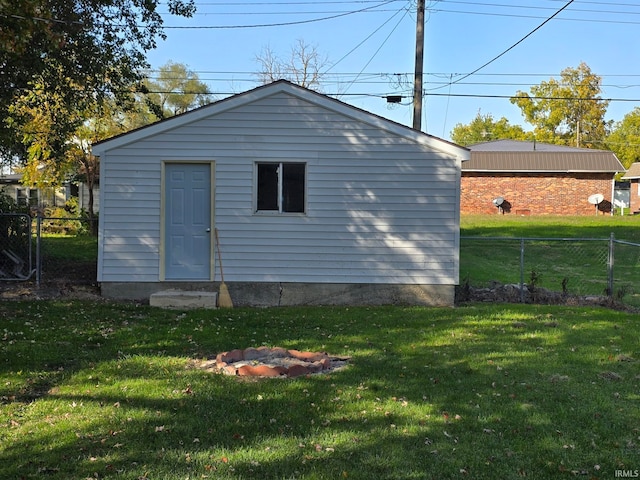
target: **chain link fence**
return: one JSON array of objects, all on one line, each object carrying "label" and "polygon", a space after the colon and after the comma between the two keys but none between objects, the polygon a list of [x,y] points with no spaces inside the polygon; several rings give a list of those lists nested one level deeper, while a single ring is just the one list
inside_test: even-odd
[{"label": "chain link fence", "polygon": [[640,307],[640,244],[615,239],[613,234],[608,238],[527,238],[505,237],[461,237],[460,258],[460,276],[463,289],[462,294],[472,288],[486,292],[500,290],[509,294],[508,300],[524,302],[555,298],[558,302],[570,297],[602,297]]},{"label": "chain link fence", "polygon": [[23,281],[32,278],[35,272],[35,267],[32,254],[31,241],[31,216],[24,214],[2,214],[0,217],[0,280],[7,281],[19,280]]},{"label": "chain link fence", "polygon": [[36,284],[40,287],[56,286],[62,288],[73,286],[95,286],[97,281],[97,237],[90,235],[90,226],[88,218],[58,217],[37,217],[33,219],[34,231],[36,266]]},{"label": "chain link fence", "polygon": [[[602,297],[636,307],[640,307],[640,244],[619,240],[612,235],[608,238],[533,238],[499,237],[460,237],[460,286],[458,296],[460,300],[469,299],[469,291],[476,292],[475,300],[529,302],[548,301],[561,302],[574,297]],[[97,238],[92,235],[88,219],[65,217],[32,217],[22,214],[0,214],[0,286],[27,284],[38,290],[49,289],[62,290],[75,287],[90,287],[97,290]],[[502,291],[502,296],[496,297],[488,294]],[[487,298],[477,297],[478,292],[487,294]]]},{"label": "chain link fence", "polygon": [[15,289],[18,284],[25,289],[32,288],[42,291],[49,289],[63,290],[72,286],[95,287],[97,274],[97,237],[89,235],[90,225],[88,219],[71,217],[32,217],[26,214],[2,214],[0,216],[0,282],[5,289]]}]

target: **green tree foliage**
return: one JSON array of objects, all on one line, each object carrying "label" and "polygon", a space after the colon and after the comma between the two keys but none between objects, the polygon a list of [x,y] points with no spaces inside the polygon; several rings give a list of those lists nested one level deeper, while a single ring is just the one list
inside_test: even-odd
[{"label": "green tree foliage", "polygon": [[629,168],[634,162],[640,161],[640,107],[636,107],[634,110],[625,115],[622,121],[616,122],[613,127],[612,131],[607,140],[607,147],[614,152],[625,168]]},{"label": "green tree foliage", "polygon": [[[70,120],[62,117],[65,110],[86,110],[90,104],[111,96],[124,101],[142,78],[142,70],[147,67],[146,52],[156,47],[157,38],[164,38],[162,17],[158,10],[160,0],[0,0],[0,119],[9,119],[0,126],[0,148],[5,155],[22,154],[19,143],[25,143],[30,147],[29,155],[58,156],[69,135],[83,120],[72,114]],[[32,149],[28,137],[35,133],[34,128],[25,127],[28,123],[37,124],[40,120],[29,115],[30,109],[11,109],[16,103],[29,106],[39,106],[51,112],[46,103],[53,95],[59,111],[56,120],[49,119],[50,128],[56,133],[48,136],[56,141],[47,145],[51,153],[45,153],[44,144]],[[195,10],[193,0],[168,0],[168,7],[171,14],[190,16]]]},{"label": "green tree foliage", "polygon": [[455,143],[465,146],[492,140],[506,139],[519,140],[527,140],[527,134],[520,125],[511,125],[507,119],[503,117],[496,121],[491,114],[482,115],[479,111],[475,118],[468,124],[457,124],[453,129],[451,133],[451,138]]},{"label": "green tree foliage", "polygon": [[581,63],[577,68],[567,68],[562,71],[559,80],[552,78],[548,81],[544,81],[530,89],[531,95],[519,90],[510,101],[519,107],[526,121],[533,125],[536,140],[545,142],[591,148],[600,146],[607,135],[607,131],[610,124],[604,119],[609,102],[601,98],[601,77],[595,75],[585,63]]},{"label": "green tree foliage", "polygon": [[[22,96],[11,110],[30,120],[18,127],[28,148],[28,157],[21,168],[17,169],[22,175],[22,183],[29,186],[35,186],[41,189],[54,188],[69,180],[82,181],[88,189],[89,197],[87,211],[92,232],[97,232],[93,205],[94,190],[99,174],[99,160],[91,154],[92,143],[125,131],[127,123],[123,120],[126,115],[113,99],[105,99],[101,102],[87,103],[82,110],[78,108],[69,110],[59,92],[54,87],[50,90],[39,88],[30,91],[28,95]],[[61,136],[56,126],[65,122],[66,136]]]},{"label": "green tree foliage", "polygon": [[185,64],[169,62],[160,68],[155,80],[146,79],[144,83],[148,92],[146,98],[153,104],[148,106],[151,112],[160,119],[183,113],[193,108],[205,105],[211,102],[212,98],[208,91],[207,85],[200,81],[198,75],[194,72],[189,70]]}]

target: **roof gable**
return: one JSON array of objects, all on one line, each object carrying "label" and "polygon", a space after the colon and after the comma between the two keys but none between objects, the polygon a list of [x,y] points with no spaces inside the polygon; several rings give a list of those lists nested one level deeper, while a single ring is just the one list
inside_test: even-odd
[{"label": "roof gable", "polygon": [[634,162],[630,167],[626,173],[622,178],[623,179],[639,179],[640,177],[640,162]]},{"label": "roof gable", "polygon": [[279,80],[270,84],[261,86],[254,89],[152,124],[102,141],[93,145],[93,154],[99,156],[108,151],[184,126],[202,119],[222,113],[276,94],[283,93],[299,98],[310,103],[338,113],[357,121],[365,123],[420,144],[448,154],[460,160],[468,160],[470,153],[468,149],[442,139],[411,128],[347,104],[341,101],[313,91],[284,80]]}]

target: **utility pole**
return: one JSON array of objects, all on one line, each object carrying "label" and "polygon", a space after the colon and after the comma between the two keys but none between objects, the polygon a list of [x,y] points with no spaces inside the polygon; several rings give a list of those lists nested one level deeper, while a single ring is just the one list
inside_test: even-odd
[{"label": "utility pole", "polygon": [[423,94],[423,77],[424,43],[424,27],[425,5],[425,0],[417,0],[417,14],[416,37],[415,62],[414,83],[413,106],[413,128],[417,130],[421,130],[421,126]]}]

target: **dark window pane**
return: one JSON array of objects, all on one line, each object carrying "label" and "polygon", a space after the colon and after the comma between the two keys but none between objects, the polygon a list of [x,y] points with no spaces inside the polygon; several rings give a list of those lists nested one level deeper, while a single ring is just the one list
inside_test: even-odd
[{"label": "dark window pane", "polygon": [[283,163],[283,212],[296,212],[301,213],[305,211],[305,164]]},{"label": "dark window pane", "polygon": [[278,164],[266,163],[261,163],[257,165],[257,211],[272,210],[278,210]]},{"label": "dark window pane", "polygon": [[29,189],[29,205],[32,206],[38,206],[38,190],[36,189]]}]

